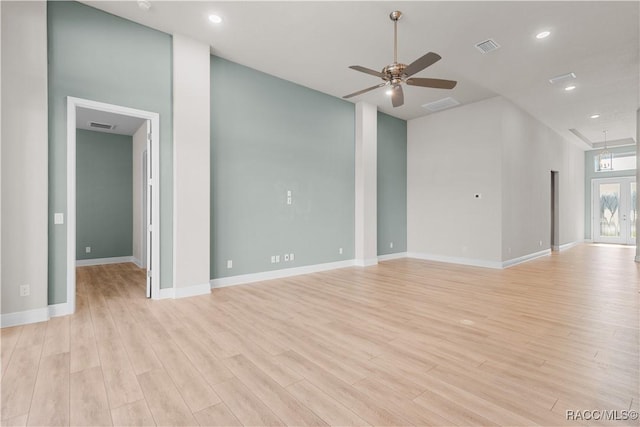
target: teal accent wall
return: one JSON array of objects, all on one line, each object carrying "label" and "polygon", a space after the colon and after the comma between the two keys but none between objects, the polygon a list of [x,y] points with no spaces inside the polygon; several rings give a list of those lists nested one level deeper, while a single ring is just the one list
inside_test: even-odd
[{"label": "teal accent wall", "polygon": [[66,302],[66,225],[53,225],[54,212],[66,212],[66,96],[72,96],[160,113],[161,254],[161,287],[171,287],[172,273],[172,65],[172,41],[169,35],[120,18],[76,2],[54,1],[47,4],[48,9],[49,173],[49,304]]},{"label": "teal accent wall", "polygon": [[[354,259],[355,196],[355,109],[353,104],[214,56],[211,61],[211,277],[215,278]],[[295,253],[294,261],[284,262],[284,253]],[[280,255],[280,263],[271,264],[271,255]],[[292,191],[292,205],[287,205],[287,190]],[[226,269],[226,260],[233,260],[233,269]]]},{"label": "teal accent wall", "polygon": [[[630,177],[636,175],[636,170],[597,172],[595,170],[595,157],[602,151],[602,149],[585,151],[585,235],[585,239],[591,239],[592,235],[591,231],[592,225],[591,213],[592,207],[592,180],[598,178]],[[606,149],[614,155],[625,153],[636,153],[636,146],[623,146],[621,147],[615,147]]]},{"label": "teal accent wall", "polygon": [[[132,137],[77,129],[76,138],[76,260],[116,257],[132,256],[133,200],[133,190]],[[85,248],[91,246],[91,253],[86,253]]]},{"label": "teal accent wall", "polygon": [[[377,243],[378,255],[406,252],[407,248],[407,122],[379,112],[377,116]],[[389,246],[393,242],[393,249]]]}]

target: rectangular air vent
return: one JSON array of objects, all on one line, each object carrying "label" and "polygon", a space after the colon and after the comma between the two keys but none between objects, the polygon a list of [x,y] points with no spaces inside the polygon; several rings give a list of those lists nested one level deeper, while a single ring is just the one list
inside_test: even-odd
[{"label": "rectangular air vent", "polygon": [[455,99],[451,97],[447,97],[433,102],[422,105],[422,107],[430,111],[434,112],[439,111],[460,105],[460,102]]},{"label": "rectangular air vent", "polygon": [[88,126],[94,128],[100,129],[111,130],[115,129],[115,125],[90,121],[89,123],[88,121]]},{"label": "rectangular air vent", "polygon": [[550,84],[554,84],[565,81],[570,80],[576,79],[576,74],[572,72],[556,76],[549,79]]},{"label": "rectangular air vent", "polygon": [[501,47],[500,46],[500,45],[492,39],[488,39],[484,41],[476,44],[475,47],[479,50],[484,54],[495,50]]}]

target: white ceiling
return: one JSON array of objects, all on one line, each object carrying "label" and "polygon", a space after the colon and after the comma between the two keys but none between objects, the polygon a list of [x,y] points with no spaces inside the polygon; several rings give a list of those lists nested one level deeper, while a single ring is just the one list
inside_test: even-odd
[{"label": "white ceiling", "polygon": [[[399,62],[409,63],[429,51],[439,53],[443,59],[415,76],[458,80],[457,88],[446,90],[405,87],[405,106],[393,109],[382,88],[351,99],[376,104],[381,111],[403,119],[410,119],[429,114],[421,105],[450,96],[465,104],[499,95],[506,97],[570,140],[585,148],[603,139],[603,130],[607,130],[608,141],[636,139],[636,117],[640,96],[639,36],[640,30],[639,2],[590,1],[586,2],[513,2],[359,1],[309,2],[231,1],[225,2],[151,1],[150,11],[142,11],[135,1],[84,1],[89,5],[171,34],[180,33],[208,43],[213,54],[319,91],[339,97],[379,83],[377,78],[348,69],[348,65],[359,65],[379,70],[393,60],[393,26],[388,16],[392,10],[401,10],[405,16],[399,21]],[[563,85],[551,85],[547,79],[568,72],[576,72],[575,91],[565,93]],[[499,42],[501,49],[482,55],[473,45],[489,38]],[[213,25],[206,18],[214,12],[224,19],[223,24]],[[548,38],[539,41],[534,35],[543,30],[552,31]],[[597,119],[589,119],[594,112],[602,115]]]},{"label": "white ceiling", "polygon": [[[127,135],[132,136],[146,120],[134,117],[108,112],[79,107],[76,109],[76,128],[81,129],[114,134]],[[91,122],[97,122],[97,123],[114,125],[115,126],[112,130],[92,127],[88,124]]]}]

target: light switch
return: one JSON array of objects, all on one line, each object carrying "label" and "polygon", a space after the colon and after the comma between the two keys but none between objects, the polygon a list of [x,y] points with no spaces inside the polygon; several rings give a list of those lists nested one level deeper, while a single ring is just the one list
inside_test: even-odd
[{"label": "light switch", "polygon": [[59,225],[64,224],[64,214],[62,213],[54,213],[54,224]]}]

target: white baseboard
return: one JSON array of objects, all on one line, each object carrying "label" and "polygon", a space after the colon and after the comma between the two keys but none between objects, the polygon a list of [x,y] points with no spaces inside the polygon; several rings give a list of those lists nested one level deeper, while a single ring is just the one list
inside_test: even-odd
[{"label": "white baseboard", "polygon": [[354,261],[354,265],[360,267],[366,267],[376,265],[378,264],[378,258],[376,257],[377,258],[365,259],[355,259]]},{"label": "white baseboard", "polygon": [[131,262],[133,262],[138,268],[142,268],[146,267],[142,264],[142,261],[134,257],[131,257]]},{"label": "white baseboard", "polygon": [[68,303],[60,303],[58,304],[49,305],[48,307],[49,315],[49,317],[56,317],[68,315],[73,314],[70,309],[70,307]]},{"label": "white baseboard", "polygon": [[49,320],[49,307],[45,307],[41,308],[35,309],[3,314],[0,317],[0,326],[2,328],[27,324],[41,322]]},{"label": "white baseboard", "polygon": [[80,260],[76,260],[76,266],[88,266],[103,265],[121,263],[135,263],[133,256],[123,256],[125,257],[120,257],[100,258]]},{"label": "white baseboard", "polygon": [[246,274],[228,277],[213,279],[210,282],[211,288],[218,288],[237,285],[269,280],[289,277],[306,274],[331,270],[355,266],[355,260],[342,261],[320,264],[276,270],[265,272]]},{"label": "white baseboard", "polygon": [[507,268],[519,264],[541,257],[546,256],[551,254],[551,249],[547,249],[540,251],[515,258],[508,260],[502,262],[502,268]]},{"label": "white baseboard", "polygon": [[503,268],[503,263],[499,261],[494,261],[474,259],[458,257],[453,257],[440,255],[411,252],[407,252],[406,257],[412,258],[440,262],[457,264],[480,267],[496,269],[500,269]]},{"label": "white baseboard", "polygon": [[397,259],[406,258],[407,256],[407,252],[398,252],[400,253],[396,253],[381,255],[378,256],[378,261],[385,261]]},{"label": "white baseboard", "polygon": [[560,251],[564,251],[569,249],[583,242],[584,241],[576,241],[568,243],[564,244],[561,244],[558,249]]},{"label": "white baseboard", "polygon": [[159,299],[176,299],[207,294],[211,293],[211,287],[209,283],[204,283],[204,284],[188,286],[189,287],[175,288],[175,287],[160,289],[160,295]]}]

